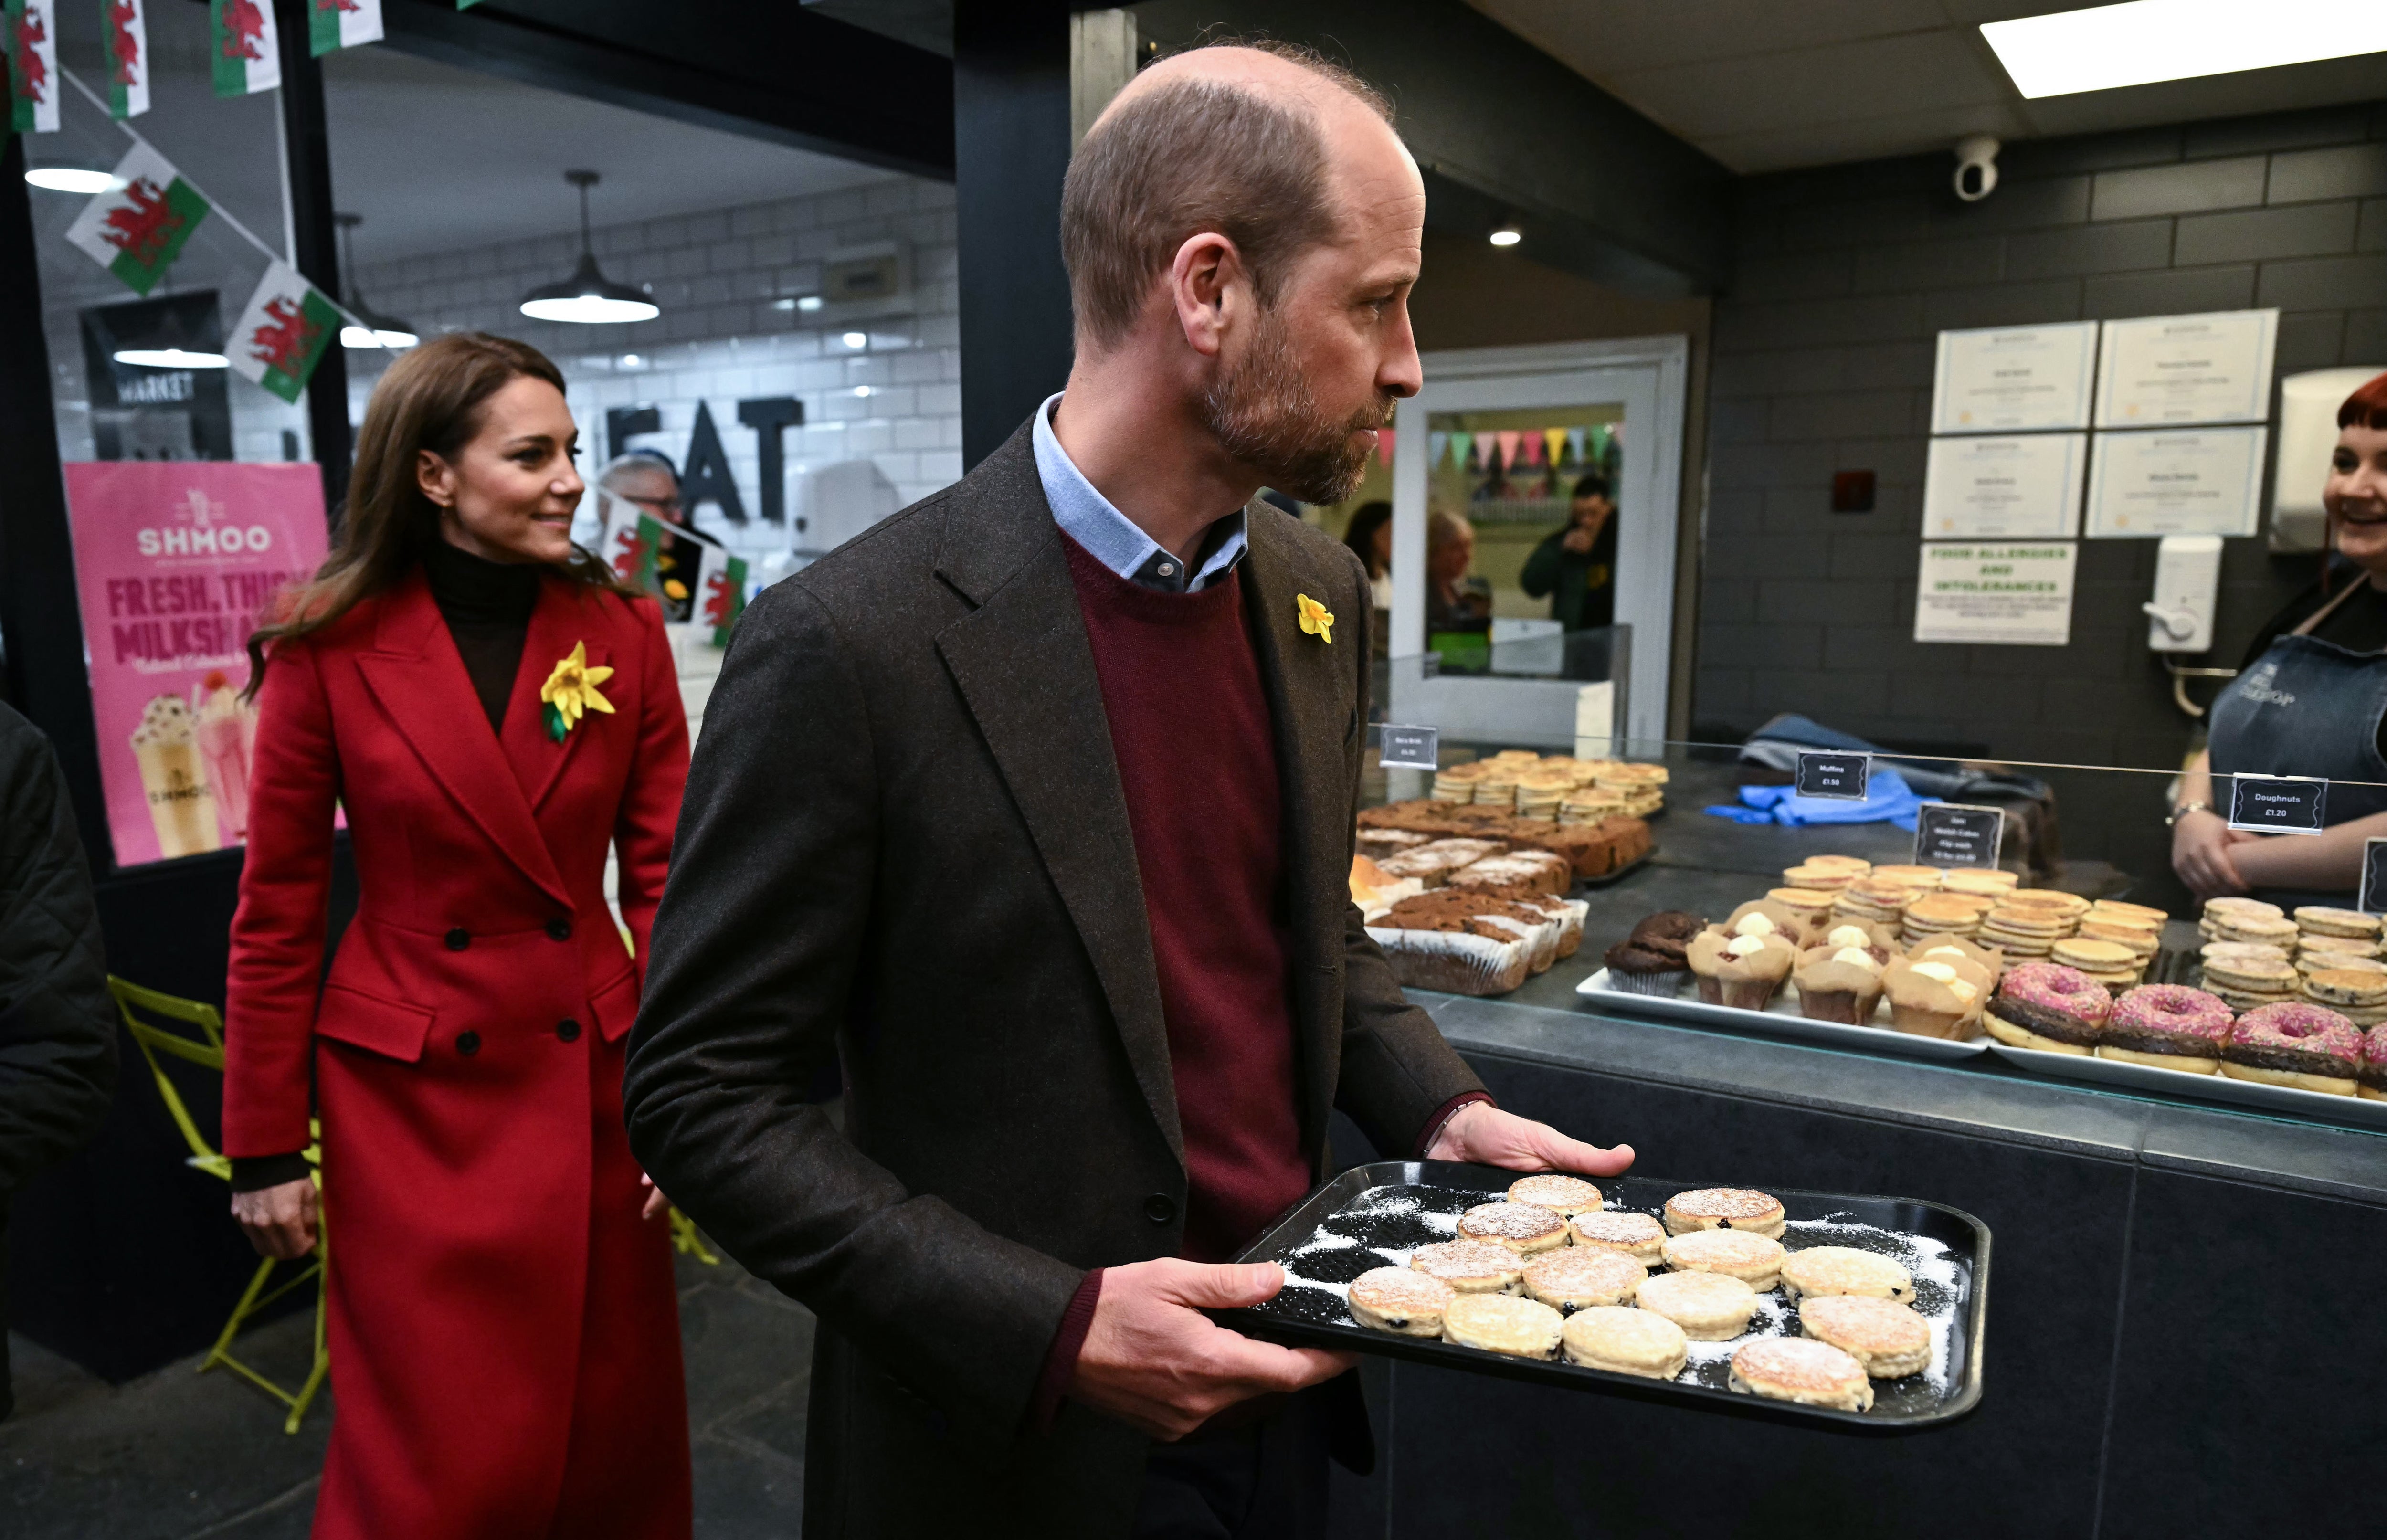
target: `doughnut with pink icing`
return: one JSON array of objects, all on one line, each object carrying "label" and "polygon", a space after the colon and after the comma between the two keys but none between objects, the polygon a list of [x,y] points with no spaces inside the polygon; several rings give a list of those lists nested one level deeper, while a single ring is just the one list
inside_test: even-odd
[{"label": "doughnut with pink icing", "polygon": [[2290,1003],[2259,1007],[2239,1017],[2221,1046],[2222,1072],[2231,1077],[2338,1094],[2354,1094],[2364,1054],[2362,1033],[2342,1015],[2313,1004]]},{"label": "doughnut with pink icing", "polygon": [[2051,963],[2025,963],[2008,971],[2000,981],[1997,994],[1984,1014],[1984,1025],[1990,1035],[2011,1045],[2086,1055],[2103,1038],[2113,1001],[2104,987],[2076,968]]},{"label": "doughnut with pink icing", "polygon": [[2387,1101],[2387,1021],[2370,1028],[2367,1033],[2364,1061],[2357,1076],[2357,1092],[2361,1097]]},{"label": "doughnut with pink icing", "polygon": [[2128,990],[2115,1002],[2098,1054],[2104,1056],[2209,1074],[2217,1067],[2219,1051],[2231,1027],[2232,1012],[2224,1000],[2200,990],[2176,985],[2144,985]]}]

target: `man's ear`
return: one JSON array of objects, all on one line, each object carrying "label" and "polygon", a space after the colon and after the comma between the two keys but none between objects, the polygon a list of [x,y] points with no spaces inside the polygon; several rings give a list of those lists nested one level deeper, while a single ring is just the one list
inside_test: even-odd
[{"label": "man's ear", "polygon": [[1247,271],[1232,240],[1216,232],[1202,232],[1189,237],[1179,248],[1168,273],[1169,292],[1177,320],[1190,347],[1204,357],[1217,358],[1224,348],[1225,339],[1255,300]]}]

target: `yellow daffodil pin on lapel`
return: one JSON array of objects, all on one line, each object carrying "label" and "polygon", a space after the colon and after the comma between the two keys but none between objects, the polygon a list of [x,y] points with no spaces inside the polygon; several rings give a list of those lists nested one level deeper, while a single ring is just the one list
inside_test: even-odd
[{"label": "yellow daffodil pin on lapel", "polygon": [[615,670],[608,665],[591,665],[587,663],[585,642],[577,642],[569,655],[558,661],[539,692],[546,726],[552,739],[561,744],[588,711],[611,714],[615,709],[596,688],[612,677]]},{"label": "yellow daffodil pin on lapel", "polygon": [[1331,631],[1335,617],[1319,601],[1305,594],[1297,593],[1295,597],[1300,629],[1303,633],[1316,636],[1330,645],[1332,641]]}]

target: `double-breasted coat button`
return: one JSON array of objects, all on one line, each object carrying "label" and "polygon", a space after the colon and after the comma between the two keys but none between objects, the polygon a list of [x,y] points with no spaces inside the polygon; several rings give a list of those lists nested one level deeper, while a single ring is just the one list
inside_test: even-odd
[{"label": "double-breasted coat button", "polygon": [[481,1046],[481,1039],[476,1031],[467,1029],[458,1035],[455,1041],[456,1049],[460,1054],[470,1056],[476,1054]]},{"label": "double-breasted coat button", "polygon": [[1148,1219],[1155,1224],[1168,1224],[1176,1217],[1177,1205],[1174,1200],[1167,1194],[1156,1193],[1144,1199],[1143,1209]]},{"label": "double-breasted coat button", "polygon": [[562,941],[569,940],[573,933],[573,927],[570,918],[559,917],[548,922],[545,928],[547,933],[553,940]]},{"label": "double-breasted coat button", "polygon": [[564,1018],[558,1022],[556,1029],[556,1035],[562,1042],[569,1043],[575,1041],[581,1034],[581,1025],[574,1018]]},{"label": "double-breasted coat button", "polygon": [[464,928],[459,927],[447,931],[444,939],[446,947],[450,951],[461,952],[468,948],[471,940],[470,933]]}]

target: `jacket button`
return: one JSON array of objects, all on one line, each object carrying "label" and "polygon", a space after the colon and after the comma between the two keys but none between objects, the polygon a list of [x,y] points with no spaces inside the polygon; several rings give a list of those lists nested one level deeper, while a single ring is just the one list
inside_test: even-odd
[{"label": "jacket button", "polygon": [[481,1046],[480,1035],[475,1031],[468,1029],[459,1034],[454,1043],[459,1054],[467,1056],[477,1054]]},{"label": "jacket button", "polygon": [[568,940],[574,932],[571,919],[560,917],[549,921],[546,926],[546,931],[551,939],[560,941]]},{"label": "jacket button", "polygon": [[556,1025],[556,1036],[565,1043],[575,1041],[581,1034],[581,1026],[575,1019],[564,1018]]},{"label": "jacket button", "polygon": [[1167,1194],[1156,1193],[1149,1196],[1144,1200],[1143,1210],[1148,1219],[1156,1225],[1165,1225],[1176,1218],[1177,1205],[1174,1200]]},{"label": "jacket button", "polygon": [[450,951],[461,952],[468,948],[471,941],[470,933],[464,928],[460,927],[449,929],[446,934],[444,939],[446,947]]}]

